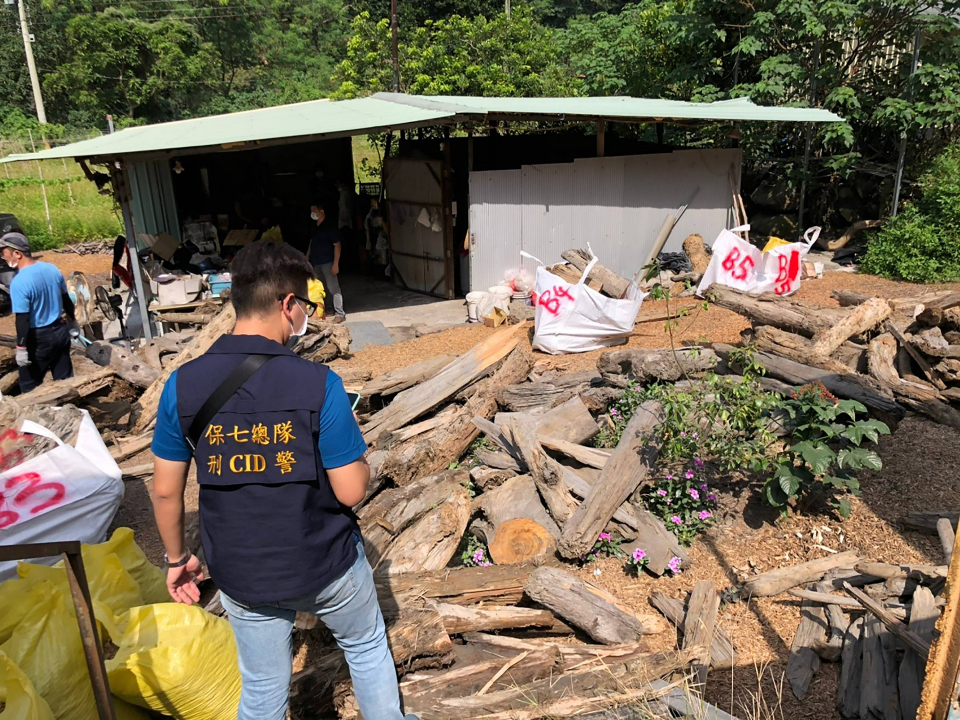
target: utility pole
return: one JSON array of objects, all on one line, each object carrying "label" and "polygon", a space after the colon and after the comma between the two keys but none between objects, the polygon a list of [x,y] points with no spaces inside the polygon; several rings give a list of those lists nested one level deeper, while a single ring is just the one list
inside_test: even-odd
[{"label": "utility pole", "polygon": [[398,49],[398,25],[396,4],[397,0],[391,0],[391,20],[392,42],[393,81],[393,93],[399,93],[399,72]]},{"label": "utility pole", "polygon": [[37,115],[40,124],[46,124],[47,122],[41,91],[39,79],[33,54],[31,35],[29,31],[25,4],[25,0],[17,0],[18,10],[28,69],[31,81]]},{"label": "utility pole", "polygon": [[505,14],[508,18],[509,17],[511,13],[511,5],[510,0],[505,0]]},{"label": "utility pole", "polygon": [[[903,130],[900,136],[900,140],[898,152],[898,157],[895,175],[891,209],[891,217],[896,217],[898,213],[898,208],[905,165],[905,158],[907,146],[907,131]],[[919,55],[922,38],[922,29],[918,28],[915,34],[913,53],[910,75],[910,79],[916,74],[919,62]],[[908,84],[906,96],[909,98],[910,94],[910,87]]]}]

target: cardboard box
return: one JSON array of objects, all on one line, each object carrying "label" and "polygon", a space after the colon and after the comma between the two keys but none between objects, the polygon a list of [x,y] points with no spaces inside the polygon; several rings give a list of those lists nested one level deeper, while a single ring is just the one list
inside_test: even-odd
[{"label": "cardboard box", "polygon": [[245,229],[243,230],[231,230],[224,239],[223,246],[244,246],[254,242],[259,231],[255,229]]},{"label": "cardboard box", "polygon": [[168,233],[162,232],[156,235],[145,233],[141,233],[139,237],[155,255],[169,261],[172,257],[174,253],[179,247],[180,243]]},{"label": "cardboard box", "polygon": [[150,281],[150,288],[161,306],[186,304],[197,300],[202,290],[202,278],[197,275],[188,275],[182,276],[166,275]]}]

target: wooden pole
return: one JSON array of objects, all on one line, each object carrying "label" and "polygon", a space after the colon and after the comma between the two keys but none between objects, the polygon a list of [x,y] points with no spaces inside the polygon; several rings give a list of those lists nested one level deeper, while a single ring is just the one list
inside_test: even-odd
[{"label": "wooden pole", "polygon": [[[45,212],[48,229],[52,234],[52,225],[48,200],[43,176],[42,167],[39,160],[36,161],[45,211]],[[32,133],[32,131],[28,129],[31,144],[32,152],[36,153],[36,149]]]},{"label": "wooden pole", "polygon": [[605,157],[605,120],[597,120],[596,127],[597,157]]},{"label": "wooden pole", "polygon": [[72,192],[72,188],[68,171],[65,159],[62,159],[64,174],[66,181],[66,185],[71,205],[76,205],[75,200]]}]

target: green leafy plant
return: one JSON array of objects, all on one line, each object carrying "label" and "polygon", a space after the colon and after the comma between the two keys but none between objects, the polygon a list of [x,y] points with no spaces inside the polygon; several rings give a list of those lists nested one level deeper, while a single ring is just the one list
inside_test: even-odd
[{"label": "green leafy plant", "polygon": [[704,462],[697,457],[691,467],[683,471],[667,472],[664,477],[645,489],[641,497],[647,509],[662,520],[667,528],[674,533],[683,545],[688,546],[714,522],[714,513],[717,502],[717,496],[702,478]]},{"label": "green leafy plant", "polygon": [[469,567],[487,567],[493,564],[488,558],[488,552],[486,546],[475,536],[467,533],[461,541],[460,550],[461,565]]},{"label": "green leafy plant", "polygon": [[619,557],[623,554],[619,548],[621,540],[611,538],[610,533],[602,532],[599,536],[592,549],[579,558],[582,564],[587,564],[597,559],[602,556],[607,557]]},{"label": "green leafy plant", "polygon": [[883,463],[877,453],[862,446],[865,441],[877,443],[880,435],[891,432],[885,424],[876,419],[858,420],[858,414],[867,412],[863,405],[853,400],[838,400],[819,382],[799,389],[779,405],[789,419],[792,442],[779,457],[773,475],[766,481],[764,489],[768,501],[776,507],[800,506],[815,497],[821,497],[845,519],[850,513],[850,504],[847,495],[859,495],[860,487],[854,471],[866,468],[879,471]]}]

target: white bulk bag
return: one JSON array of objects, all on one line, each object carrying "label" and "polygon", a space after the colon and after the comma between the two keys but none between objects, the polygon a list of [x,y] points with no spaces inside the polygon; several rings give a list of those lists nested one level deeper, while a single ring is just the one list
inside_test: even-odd
[{"label": "white bulk bag", "polygon": [[633,331],[637,315],[646,296],[634,283],[630,283],[623,299],[610,298],[588,287],[584,282],[597,259],[591,260],[578,283],[572,285],[545,269],[541,261],[522,251],[521,255],[539,262],[535,278],[535,331],[532,347],[551,354],[584,352],[624,343]]}]

